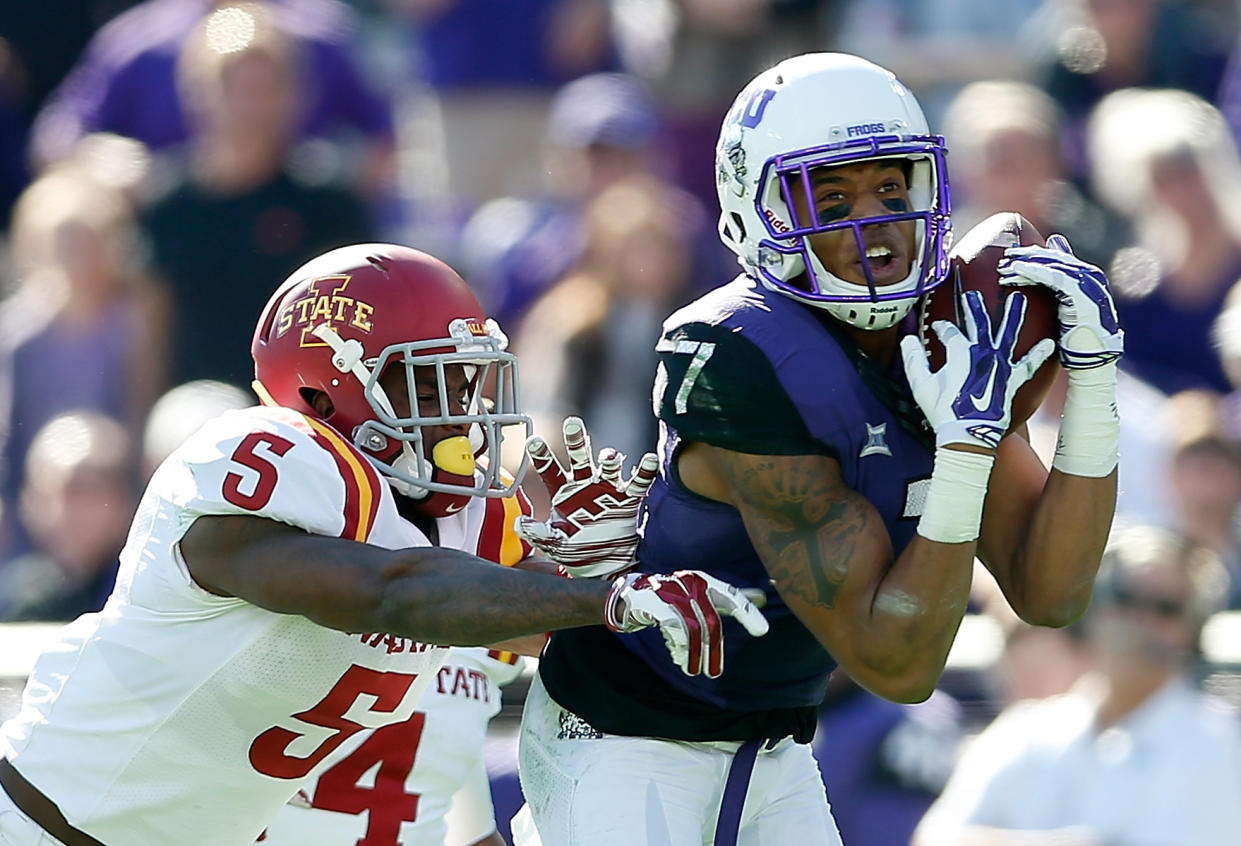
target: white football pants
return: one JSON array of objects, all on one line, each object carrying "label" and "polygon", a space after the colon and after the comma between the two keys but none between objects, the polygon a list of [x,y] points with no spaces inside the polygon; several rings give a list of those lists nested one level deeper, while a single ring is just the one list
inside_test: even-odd
[{"label": "white football pants", "polygon": [[[516,846],[562,846],[713,846],[723,793],[739,742],[684,742],[602,734],[552,700],[536,677],[526,698],[519,749],[520,781],[527,805],[513,821]],[[787,738],[757,753],[740,816],[737,846],[843,846],[830,811],[820,773],[809,746]]]}]

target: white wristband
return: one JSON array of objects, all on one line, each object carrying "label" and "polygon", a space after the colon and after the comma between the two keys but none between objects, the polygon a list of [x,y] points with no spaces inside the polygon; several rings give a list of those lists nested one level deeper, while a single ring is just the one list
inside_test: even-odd
[{"label": "white wristband", "polygon": [[1116,401],[1116,363],[1112,362],[1095,368],[1069,371],[1068,385],[1057,445],[1052,467],[1065,474],[1095,478],[1107,477],[1115,470],[1118,460],[1119,423]]},{"label": "white wristband", "polygon": [[979,535],[983,506],[990,474],[994,461],[994,454],[962,451],[941,447],[936,450],[932,473],[923,511],[917,529],[918,533],[929,540],[944,543],[958,543],[976,540]]}]

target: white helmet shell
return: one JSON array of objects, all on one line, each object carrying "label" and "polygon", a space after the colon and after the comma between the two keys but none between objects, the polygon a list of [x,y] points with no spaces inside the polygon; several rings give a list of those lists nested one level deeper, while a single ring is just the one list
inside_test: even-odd
[{"label": "white helmet shell", "polygon": [[[943,137],[932,135],[916,98],[888,70],[849,54],[813,53],[790,58],[758,75],[739,95],[724,120],[716,150],[716,184],[721,207],[719,235],[747,271],[771,289],[827,311],[846,323],[866,329],[882,329],[894,324],[907,314],[917,297],[945,278],[951,237],[950,204]],[[790,190],[809,190],[810,169],[877,158],[898,158],[909,161],[911,211],[835,222],[797,221],[787,202]],[[828,272],[808,244],[808,235],[851,227],[863,252],[862,226],[910,220],[917,223],[916,249],[909,276],[896,283],[877,288],[864,261],[868,284],[850,283]]]}]

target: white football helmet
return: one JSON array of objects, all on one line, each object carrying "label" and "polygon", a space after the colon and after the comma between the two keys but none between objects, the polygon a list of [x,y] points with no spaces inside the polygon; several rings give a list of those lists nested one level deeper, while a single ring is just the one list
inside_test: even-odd
[{"label": "white football helmet", "polygon": [[[916,98],[888,70],[849,54],[813,53],[787,59],[756,77],[739,95],[724,120],[716,151],[716,184],[721,207],[719,234],[747,271],[771,289],[828,312],[844,322],[864,329],[882,329],[897,323],[910,309],[917,298],[946,277],[951,239],[950,202],[943,137],[932,135]],[[909,185],[913,208],[902,212],[826,223],[799,219],[789,200],[797,190],[812,198],[811,169],[842,165],[873,158],[900,158],[911,162]],[[865,252],[862,226],[910,220],[917,221],[916,249],[909,276],[897,283],[877,287],[864,260],[867,285],[849,283],[828,272],[810,247],[807,236],[832,230],[852,229],[861,254]]]}]

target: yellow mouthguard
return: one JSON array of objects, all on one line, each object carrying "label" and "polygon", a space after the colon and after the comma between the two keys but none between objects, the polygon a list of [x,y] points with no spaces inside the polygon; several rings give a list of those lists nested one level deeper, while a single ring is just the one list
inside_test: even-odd
[{"label": "yellow mouthguard", "polygon": [[464,436],[457,436],[443,439],[434,445],[432,452],[432,460],[435,466],[446,472],[460,476],[472,476],[474,469],[474,456],[468,437]]}]

